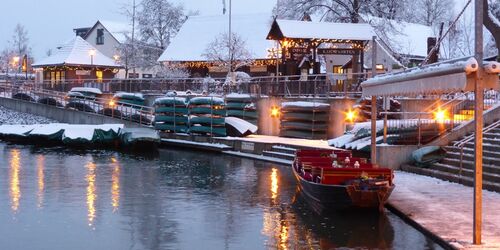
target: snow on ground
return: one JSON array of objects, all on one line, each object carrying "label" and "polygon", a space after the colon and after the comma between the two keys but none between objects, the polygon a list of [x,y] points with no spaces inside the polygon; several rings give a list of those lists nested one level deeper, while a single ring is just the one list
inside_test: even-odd
[{"label": "snow on ground", "polygon": [[306,107],[310,108],[315,107],[313,108],[320,107],[329,107],[330,105],[325,103],[315,102],[310,102],[299,101],[295,102],[286,102],[282,103],[282,107],[284,108],[289,107]]},{"label": "snow on ground", "polygon": [[43,117],[31,114],[14,111],[0,106],[0,124],[44,124],[58,122],[53,120]]},{"label": "snow on ground", "polygon": [[393,206],[408,216],[413,220],[433,233],[460,249],[500,249],[500,223],[500,209],[497,208],[500,203],[500,194],[483,190],[483,245],[477,247],[472,245],[473,205],[473,188],[458,184],[449,182],[434,178],[398,171],[395,174],[395,183],[396,187],[389,199],[389,204]]},{"label": "snow on ground", "polygon": [[335,149],[329,146],[327,140],[310,140],[306,139],[288,138],[281,137],[275,136],[255,135],[251,135],[245,138],[231,137],[219,137],[216,139],[238,140],[250,142],[269,143],[297,146],[311,147],[320,148],[331,149]]}]

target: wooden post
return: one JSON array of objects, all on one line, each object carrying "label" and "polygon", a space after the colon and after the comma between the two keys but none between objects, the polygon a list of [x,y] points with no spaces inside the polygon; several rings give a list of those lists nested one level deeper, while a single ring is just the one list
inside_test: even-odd
[{"label": "wooden post", "polygon": [[[390,99],[388,97],[384,97],[383,108],[385,113],[384,116],[383,140],[383,143],[386,144],[387,142],[388,124],[388,117],[387,113],[388,109],[386,108],[390,105]],[[387,103],[388,101],[389,103]]]},{"label": "wooden post", "polygon": [[[377,134],[376,136],[377,131],[376,127],[377,115],[377,98],[376,96],[372,96],[371,105],[371,163],[373,164],[377,164],[377,159],[376,140]],[[377,49],[376,38],[374,35],[372,38],[372,77],[375,77],[377,73],[376,72],[376,65]]]},{"label": "wooden post", "polygon": [[473,243],[477,245],[481,244],[482,228],[482,176],[483,172],[482,169],[483,147],[483,113],[484,107],[483,72],[483,8],[484,0],[475,0],[475,57],[479,65],[475,80],[475,161],[474,184],[474,194],[473,239]]}]

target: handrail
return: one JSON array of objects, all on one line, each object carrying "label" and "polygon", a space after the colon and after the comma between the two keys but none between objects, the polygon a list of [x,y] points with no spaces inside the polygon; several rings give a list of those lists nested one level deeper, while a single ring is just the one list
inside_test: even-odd
[{"label": "handrail", "polygon": [[[475,135],[473,134],[470,135],[465,137],[461,140],[460,141],[455,143],[453,146],[454,147],[460,148],[460,156],[459,175],[459,182],[461,177],[463,168],[463,153],[465,145],[475,138]],[[497,120],[483,129],[483,133],[486,133],[500,126],[500,120]]]}]

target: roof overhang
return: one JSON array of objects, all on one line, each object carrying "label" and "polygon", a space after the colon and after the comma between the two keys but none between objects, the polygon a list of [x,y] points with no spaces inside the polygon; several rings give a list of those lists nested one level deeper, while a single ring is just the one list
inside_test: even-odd
[{"label": "roof overhang", "polygon": [[370,41],[375,34],[373,27],[365,23],[342,23],[320,22],[301,21],[291,20],[285,20],[275,19],[267,36],[268,40],[298,39],[307,40],[320,40],[324,42],[341,42],[364,41]]},{"label": "roof overhang", "polygon": [[[363,96],[393,96],[402,95],[411,96],[423,94],[440,94],[458,91],[470,91],[474,90],[475,77],[478,70],[478,62],[473,57],[465,59],[461,59],[434,64],[429,65],[421,68],[416,68],[405,71],[392,74],[381,75],[370,79],[361,84],[363,91]],[[499,88],[498,74],[500,73],[500,64],[496,62],[485,62],[484,65],[485,72],[484,77],[484,88]]]},{"label": "roof overhang", "polygon": [[62,64],[51,64],[39,65],[35,64],[31,66],[34,68],[55,67],[65,67],[63,66],[70,67],[76,67],[95,68],[125,68],[122,66],[99,65],[93,64],[94,65],[86,64],[70,64],[64,63]]}]

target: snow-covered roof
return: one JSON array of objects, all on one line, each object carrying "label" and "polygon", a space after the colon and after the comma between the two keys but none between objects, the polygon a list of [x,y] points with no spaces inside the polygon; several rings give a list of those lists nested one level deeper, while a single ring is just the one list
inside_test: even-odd
[{"label": "snow-covered roof", "polygon": [[427,94],[438,93],[445,93],[453,91],[466,90],[471,90],[472,87],[467,80],[467,75],[478,71],[478,63],[473,57],[469,58],[461,59],[428,65],[420,68],[413,68],[409,70],[397,73],[381,75],[370,79],[361,84],[364,96],[383,96]]},{"label": "snow-covered roof", "polygon": [[[228,15],[217,15],[215,16],[190,16],[171,43],[158,60],[159,62],[174,61],[180,62],[193,61],[207,61],[203,55],[209,43],[213,42],[216,37],[223,33],[228,33]],[[271,14],[254,14],[250,15],[232,15],[232,32],[238,34],[246,43],[247,48],[256,59],[266,59],[268,54],[267,50],[276,46],[272,41],[265,40],[271,23]]]},{"label": "snow-covered roof", "polygon": [[[314,22],[290,20],[286,20],[276,19],[268,36],[269,39],[293,38],[298,39],[325,39],[348,40],[359,40],[364,41],[371,40],[375,33],[373,29],[369,24],[359,23],[342,23],[320,22]],[[277,37],[273,37],[271,33],[281,33]]]},{"label": "snow-covered roof", "polygon": [[382,39],[389,48],[394,52],[401,55],[416,56],[425,58],[427,55],[427,38],[437,36],[432,27],[424,25],[380,18],[369,15],[362,15],[362,18],[368,23],[373,26],[378,37]]},{"label": "snow-covered roof", "polygon": [[[41,60],[33,65],[33,67],[38,68],[46,66],[60,66],[64,65],[69,66],[81,66],[104,67],[120,68],[121,66],[117,64],[114,60],[106,56],[100,52],[87,42],[80,37],[76,35],[71,41],[64,45],[59,49],[52,55],[46,58]],[[95,55],[91,57],[89,53],[93,50],[95,53]]]},{"label": "snow-covered roof", "polygon": [[99,20],[98,23],[99,21],[109,33],[120,43],[125,43],[127,38],[131,33],[132,28],[130,24],[113,21],[105,20]]}]

